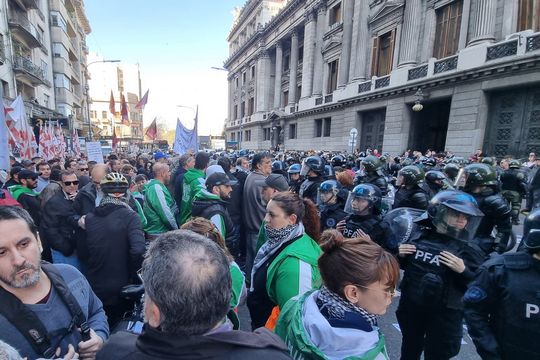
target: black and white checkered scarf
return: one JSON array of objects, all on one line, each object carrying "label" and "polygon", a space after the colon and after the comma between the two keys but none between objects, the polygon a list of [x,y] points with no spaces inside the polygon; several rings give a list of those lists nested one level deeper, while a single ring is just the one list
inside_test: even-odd
[{"label": "black and white checkered scarf", "polygon": [[342,297],[329,290],[326,286],[322,286],[318,294],[316,302],[321,312],[324,308],[332,318],[339,319],[344,319],[346,312],[352,312],[361,315],[372,327],[377,325],[377,317],[374,315],[342,298]]}]

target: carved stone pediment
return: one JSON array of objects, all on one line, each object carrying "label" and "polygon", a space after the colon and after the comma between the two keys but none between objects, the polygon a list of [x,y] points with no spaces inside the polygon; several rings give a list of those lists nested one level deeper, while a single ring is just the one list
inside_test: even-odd
[{"label": "carved stone pediment", "polygon": [[323,54],[331,51],[337,49],[335,48],[339,49],[341,48],[342,40],[342,34],[336,34],[325,40],[323,44],[322,51]]},{"label": "carved stone pediment", "polygon": [[403,16],[404,6],[404,0],[387,0],[385,1],[380,1],[376,3],[373,3],[372,14],[368,18],[369,25],[373,28],[377,28],[384,24],[395,21]]}]

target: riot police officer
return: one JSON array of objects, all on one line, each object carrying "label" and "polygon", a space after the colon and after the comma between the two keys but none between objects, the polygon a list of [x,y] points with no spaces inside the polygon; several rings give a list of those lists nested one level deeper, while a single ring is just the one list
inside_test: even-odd
[{"label": "riot police officer", "polygon": [[355,185],[362,184],[371,184],[377,186],[380,190],[383,197],[388,193],[388,184],[383,172],[382,171],[383,164],[378,157],[373,155],[369,155],[361,160],[361,166],[363,170],[354,180]]},{"label": "riot police officer", "polygon": [[[479,246],[488,254],[495,250],[500,253],[506,251],[507,245],[512,232],[511,215],[511,210],[507,202],[498,191],[498,187],[497,176],[494,169],[490,166],[485,164],[471,164],[464,168],[466,180],[464,191],[474,196],[481,211],[486,215],[482,220],[477,231],[476,237],[479,242]],[[494,239],[491,235],[494,228],[498,231]]]},{"label": "riot police officer", "polygon": [[396,314],[403,337],[401,352],[401,360],[420,359],[423,351],[425,360],[443,360],[451,358],[459,353],[462,335],[463,305],[462,298],[468,284],[474,277],[474,272],[482,263],[485,254],[471,240],[483,215],[472,196],[459,191],[450,190],[438,193],[430,202],[427,211],[416,221],[421,227],[421,231],[416,232],[406,243],[399,245],[399,256],[404,274],[401,286],[401,298]]},{"label": "riot police officer", "polygon": [[288,174],[289,190],[290,191],[298,194],[302,183],[302,181],[300,173],[301,169],[301,165],[296,163],[291,165],[290,166],[287,171]]},{"label": "riot police officer", "polygon": [[323,159],[319,156],[311,156],[304,159],[301,170],[300,175],[305,176],[305,179],[302,183],[299,190],[299,196],[303,198],[307,198],[311,200],[316,204],[319,185],[324,181],[325,169],[325,163]]},{"label": "riot police officer", "polygon": [[278,160],[274,160],[272,163],[272,173],[275,174],[279,174],[285,177],[287,176],[287,167],[285,163],[285,162]]},{"label": "riot police officer", "polygon": [[425,183],[428,185],[430,193],[430,199],[434,196],[439,192],[443,190],[452,190],[453,188],[446,176],[443,172],[435,170],[431,170],[426,172],[425,177]]},{"label": "riot police officer", "polygon": [[317,203],[320,213],[321,232],[327,229],[335,229],[337,224],[342,220],[346,218],[347,214],[344,210],[344,204],[347,197],[348,191],[342,188],[336,180],[327,180],[322,182],[319,188],[318,199]]},{"label": "riot police officer", "polygon": [[455,163],[451,162],[447,164],[446,164],[443,169],[444,174],[448,177],[449,181],[454,185],[461,167]]},{"label": "riot police officer", "polygon": [[430,199],[428,186],[424,182],[424,172],[415,165],[409,165],[402,168],[398,173],[398,178],[396,182],[398,189],[395,195],[393,208],[408,207],[425,210],[427,207]]},{"label": "riot police officer", "polygon": [[344,156],[339,154],[334,156],[331,159],[331,164],[335,171],[336,171],[340,170],[335,168],[343,168],[346,164],[345,158],[343,157]]},{"label": "riot police officer", "polygon": [[526,194],[527,188],[527,179],[525,173],[520,170],[521,166],[520,162],[514,159],[509,162],[509,169],[503,171],[500,177],[501,187],[502,191],[501,194],[511,205],[512,221],[514,225],[519,225],[519,213],[521,208],[522,196]]},{"label": "riot police officer", "polygon": [[464,297],[465,307],[465,316],[470,334],[482,359],[538,359],[540,355],[540,298],[539,294],[540,284],[540,208],[529,214],[525,220],[523,239],[527,252],[516,252],[493,257],[481,266],[474,281],[470,285]]},{"label": "riot police officer", "polygon": [[[348,196],[345,206],[345,212],[349,214],[343,221],[338,224],[337,229],[343,233],[345,237],[351,238],[358,237],[368,237],[373,241],[386,248],[385,243],[385,230],[382,224],[382,219],[380,215],[381,209],[382,197],[380,189],[376,186],[371,184],[361,184],[354,187]],[[397,249],[387,249],[391,251]]]}]

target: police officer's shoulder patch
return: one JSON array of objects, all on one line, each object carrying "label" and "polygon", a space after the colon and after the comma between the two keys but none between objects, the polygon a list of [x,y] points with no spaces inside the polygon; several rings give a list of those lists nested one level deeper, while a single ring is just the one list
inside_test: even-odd
[{"label": "police officer's shoulder patch", "polygon": [[483,289],[477,286],[473,286],[469,287],[464,296],[464,301],[472,303],[477,303],[487,298],[487,292]]},{"label": "police officer's shoulder patch", "polygon": [[337,224],[335,219],[333,218],[328,218],[326,221],[326,226],[329,228],[334,228],[336,225]]}]

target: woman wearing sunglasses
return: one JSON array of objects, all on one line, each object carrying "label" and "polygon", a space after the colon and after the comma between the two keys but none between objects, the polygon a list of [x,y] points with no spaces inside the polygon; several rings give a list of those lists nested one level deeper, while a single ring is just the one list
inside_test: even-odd
[{"label": "woman wearing sunglasses", "polygon": [[388,359],[384,338],[377,325],[377,316],[384,314],[391,303],[399,276],[399,265],[395,258],[374,242],[359,238],[344,238],[342,234],[336,230],[326,230],[321,237],[321,246],[323,253],[317,261],[323,284],[320,290],[310,292],[289,301],[282,310],[275,331],[287,344],[294,358],[325,359]]}]

